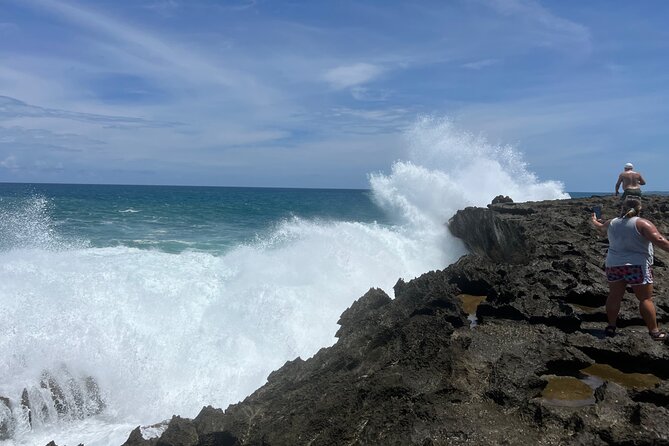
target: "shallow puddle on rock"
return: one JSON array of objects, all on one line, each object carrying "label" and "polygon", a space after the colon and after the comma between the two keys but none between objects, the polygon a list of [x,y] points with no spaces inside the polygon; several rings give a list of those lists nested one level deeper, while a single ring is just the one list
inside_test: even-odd
[{"label": "shallow puddle on rock", "polygon": [[600,311],[601,307],[593,307],[571,303],[572,307],[573,307],[578,310],[585,313],[594,313]]},{"label": "shallow puddle on rock", "polygon": [[661,379],[656,376],[651,374],[633,373],[625,373],[609,365],[596,363],[586,368],[581,370],[581,372],[587,375],[594,376],[606,381],[614,382],[626,388],[645,389],[654,387],[661,382]]},{"label": "shallow puddle on rock", "polygon": [[468,319],[470,322],[470,327],[475,327],[478,323],[476,315],[476,311],[479,304],[486,300],[486,296],[481,296],[466,294],[461,294],[457,296],[460,300],[462,305],[463,310],[468,314]]},{"label": "shallow puddle on rock", "polygon": [[477,307],[481,303],[486,300],[486,296],[480,296],[465,294],[461,294],[457,296],[461,300],[463,310],[468,314],[476,314]]},{"label": "shallow puddle on rock", "polygon": [[574,377],[568,376],[557,376],[548,378],[548,382],[541,395],[545,403],[558,406],[579,407],[594,404],[595,402],[593,387],[584,381]]}]

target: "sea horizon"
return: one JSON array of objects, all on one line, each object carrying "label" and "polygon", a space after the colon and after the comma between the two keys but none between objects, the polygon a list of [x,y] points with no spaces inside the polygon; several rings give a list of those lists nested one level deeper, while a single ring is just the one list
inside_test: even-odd
[{"label": "sea horizon", "polygon": [[[372,191],[371,187],[364,188],[348,187],[308,187],[286,186],[250,186],[228,185],[203,185],[181,184],[142,184],[120,183],[81,183],[59,182],[22,182],[0,181],[0,185],[34,185],[57,186],[83,186],[136,187],[153,187],[194,188],[218,188],[241,189],[268,189],[291,190],[315,190]],[[581,198],[591,196],[601,196],[614,195],[614,192],[602,191],[565,191],[568,195],[576,194],[575,198]],[[669,195],[669,191],[647,190],[643,190],[644,194],[651,195]]]}]

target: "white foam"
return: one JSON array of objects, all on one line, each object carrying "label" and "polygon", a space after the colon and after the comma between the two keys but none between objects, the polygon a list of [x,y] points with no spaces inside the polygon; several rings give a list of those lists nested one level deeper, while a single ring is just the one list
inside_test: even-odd
[{"label": "white foam", "polygon": [[[17,400],[24,387],[35,386],[43,369],[56,370],[64,364],[74,375],[96,377],[107,407],[104,413],[87,420],[65,420],[18,433],[7,444],[41,444],[53,439],[59,444],[120,445],[135,425],[151,425],[174,414],[194,417],[205,404],[221,407],[239,401],[265,382],[268,373],[297,356],[309,357],[322,347],[333,344],[339,314],[370,287],[382,287],[392,295],[392,286],[399,277],[410,279],[426,271],[445,267],[465,252],[460,242],[450,237],[444,223],[460,207],[486,204],[497,194],[511,195],[516,201],[565,197],[558,182],[539,182],[519,160],[520,156],[509,147],[494,147],[483,140],[457,131],[449,122],[425,118],[409,132],[411,153],[406,160],[395,162],[389,175],[375,174],[370,177],[374,199],[397,219],[397,226],[355,223],[306,221],[297,218],[281,223],[271,235],[220,256],[198,252],[174,254],[128,248],[86,248],[73,245],[54,247],[53,237],[23,246],[15,243],[0,253],[0,326],[4,328],[0,341],[0,394]],[[33,217],[41,222],[36,230],[50,231],[42,212]]]},{"label": "white foam", "polygon": [[448,119],[423,117],[406,133],[409,148],[407,159],[394,162],[390,175],[372,174],[370,180],[375,197],[379,204],[392,212],[405,223],[419,230],[427,225],[440,226],[458,210],[468,206],[486,206],[496,195],[507,195],[517,202],[551,199],[570,198],[563,190],[563,184],[556,181],[539,181],[533,173],[529,171],[520,153],[510,146],[491,145],[485,138],[461,131]]},{"label": "white foam", "polygon": [[7,360],[0,363],[1,393],[17,399],[23,387],[34,385],[42,369],[52,370],[65,363],[71,371],[96,376],[110,412],[121,422],[149,424],[175,413],[193,417],[205,403],[224,407],[239,400],[261,385],[269,372],[299,355],[307,358],[322,347],[333,343],[338,315],[373,284],[390,290],[397,277],[411,277],[425,270],[430,258],[418,243],[391,229],[355,223],[316,224],[295,219],[282,225],[273,238],[259,245],[240,247],[224,256],[190,252],[177,255],[121,247],[58,251],[26,249],[0,253],[0,296],[4,296],[1,322],[10,334],[0,338],[0,352]]}]

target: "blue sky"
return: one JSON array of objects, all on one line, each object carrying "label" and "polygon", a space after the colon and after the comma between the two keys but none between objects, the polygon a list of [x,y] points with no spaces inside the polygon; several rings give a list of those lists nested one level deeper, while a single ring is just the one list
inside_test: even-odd
[{"label": "blue sky", "polygon": [[152,0],[114,1],[0,0],[0,181],[306,187],[367,187],[367,173],[388,170],[394,160],[402,158],[407,144],[402,133],[421,115],[448,117],[462,130],[483,135],[493,143],[515,145],[540,179],[557,179],[572,191],[611,191],[624,162],[632,161],[648,180],[647,190],[669,190],[669,175],[665,175],[669,121],[669,2],[608,0],[574,1],[498,0],[404,1]]}]

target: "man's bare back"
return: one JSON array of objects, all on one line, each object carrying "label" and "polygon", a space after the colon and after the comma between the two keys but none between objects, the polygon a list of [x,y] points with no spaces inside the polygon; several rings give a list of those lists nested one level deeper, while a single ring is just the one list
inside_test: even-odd
[{"label": "man's bare back", "polygon": [[620,174],[617,182],[615,186],[615,195],[618,195],[620,186],[622,185],[624,191],[636,191],[640,190],[640,186],[646,184],[645,180],[640,173],[634,171],[632,165],[629,163],[625,165],[625,170]]}]

